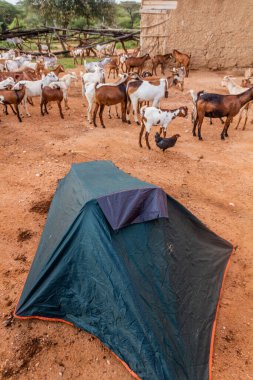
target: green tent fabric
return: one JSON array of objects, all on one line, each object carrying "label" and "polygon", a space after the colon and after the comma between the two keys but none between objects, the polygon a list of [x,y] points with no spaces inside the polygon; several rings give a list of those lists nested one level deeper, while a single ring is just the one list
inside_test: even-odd
[{"label": "green tent fabric", "polygon": [[232,245],[212,232],[180,204],[158,187],[134,178],[120,170],[109,161],[96,161],[73,165],[69,173],[59,184],[51,205],[39,246],[15,313],[18,318],[38,317],[68,322],[95,335],[121,359],[141,380],[210,380],[211,345],[221,287],[232,249]]}]

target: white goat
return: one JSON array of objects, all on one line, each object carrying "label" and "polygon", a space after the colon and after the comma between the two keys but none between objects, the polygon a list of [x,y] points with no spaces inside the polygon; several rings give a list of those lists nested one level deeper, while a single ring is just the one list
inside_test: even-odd
[{"label": "white goat", "polygon": [[[138,110],[138,103],[142,101],[152,101],[152,106],[155,107],[160,105],[160,100],[164,97],[168,97],[168,92],[169,84],[168,79],[163,78],[158,82],[160,82],[159,86],[148,81],[129,81],[127,85],[128,106],[127,107],[127,120],[130,125],[129,113],[130,115],[130,109],[131,103],[133,108],[134,118],[135,122],[139,125],[137,110]],[[174,78],[171,79],[174,81]]]},{"label": "white goat", "polygon": [[182,66],[178,68],[173,67],[173,73],[178,75],[177,83],[178,81],[177,86],[178,84],[182,92],[184,89],[184,80],[186,76],[186,70],[184,66]]},{"label": "white goat", "polygon": [[49,86],[49,87],[54,88],[61,88],[61,89],[63,92],[63,96],[65,104],[65,109],[67,110],[69,109],[68,100],[68,90],[71,84],[72,80],[77,80],[77,77],[75,73],[74,72],[65,75],[58,80],[60,81],[50,83]]},{"label": "white goat", "polygon": [[82,94],[84,97],[85,93],[85,84],[88,83],[104,83],[105,81],[104,71],[102,68],[98,67],[97,67],[94,73],[83,73],[81,70],[80,74],[82,81]]},{"label": "white goat", "polygon": [[45,68],[54,68],[57,64],[58,61],[57,56],[53,55],[55,54],[49,53],[49,56],[44,56],[43,59],[45,66]]},{"label": "white goat", "polygon": [[[27,102],[27,98],[30,97],[36,97],[41,96],[42,92],[42,87],[44,86],[48,86],[51,82],[55,82],[58,81],[58,77],[52,72],[51,72],[41,80],[33,81],[28,81],[24,80],[17,83],[16,85],[20,84],[24,84],[26,88],[24,99],[24,105],[25,111],[27,116],[31,116],[29,112],[28,111]],[[15,86],[13,88],[15,91]]]},{"label": "white goat", "polygon": [[17,57],[12,60],[6,60],[5,65],[7,71],[16,71],[22,66],[24,62],[29,61],[29,63],[32,59],[32,56],[30,55],[25,55]]},{"label": "white goat", "polygon": [[6,59],[10,59],[10,60],[14,59],[16,55],[15,50],[11,49],[7,52],[4,52],[1,54],[0,55],[1,58]]},{"label": "white goat", "polygon": [[109,58],[107,57],[100,61],[86,62],[86,60],[84,60],[84,67],[87,73],[88,72],[95,72],[98,67],[102,68],[110,62],[111,62],[111,58]]},{"label": "white goat", "polygon": [[104,55],[108,54],[112,54],[113,44],[114,43],[109,43],[111,44],[101,45],[97,44],[96,47],[97,53],[98,51],[98,56],[101,57],[102,57],[104,53]]},{"label": "white goat", "polygon": [[122,72],[125,72],[124,67],[125,62],[128,57],[126,54],[121,54],[123,55],[120,55],[119,60],[120,66],[120,70],[121,68]]},{"label": "white goat", "polygon": [[139,146],[142,147],[141,139],[145,128],[146,130],[145,136],[147,148],[151,149],[149,144],[148,137],[151,130],[152,126],[160,126],[160,135],[163,129],[164,138],[166,136],[166,132],[169,124],[177,117],[187,117],[188,111],[188,107],[180,107],[174,110],[167,110],[163,111],[155,107],[149,107],[145,106],[140,109],[142,125],[139,137]]},{"label": "white goat", "polygon": [[[230,76],[225,76],[221,82],[221,84],[223,87],[227,87],[229,94],[234,95],[238,95],[248,90],[249,88],[239,86],[232,80],[235,79]],[[248,109],[249,111],[251,104],[252,106],[252,102],[248,102],[244,107],[242,107],[239,113],[239,119],[235,129],[238,129],[238,127],[241,121],[244,112],[245,116],[245,119],[244,124],[242,130],[245,130],[246,125],[248,117]]]},{"label": "white goat", "polygon": [[9,77],[4,80],[0,82],[0,90],[5,89],[10,86],[14,86],[15,84],[15,82],[13,78],[11,77]]}]

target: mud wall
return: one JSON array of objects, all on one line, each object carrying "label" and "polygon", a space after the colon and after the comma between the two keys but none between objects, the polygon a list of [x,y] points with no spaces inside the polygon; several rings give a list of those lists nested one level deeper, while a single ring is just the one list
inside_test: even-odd
[{"label": "mud wall", "polygon": [[151,55],[168,53],[174,48],[186,53],[191,53],[192,57],[191,62],[191,68],[207,67],[211,69],[219,69],[237,67],[239,68],[253,66],[253,0],[178,0],[177,9],[161,14],[141,14],[141,53],[151,52]]}]

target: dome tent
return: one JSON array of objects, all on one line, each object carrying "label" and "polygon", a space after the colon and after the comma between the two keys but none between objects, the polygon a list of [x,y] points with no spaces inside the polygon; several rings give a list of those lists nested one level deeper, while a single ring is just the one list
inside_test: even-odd
[{"label": "dome tent", "polygon": [[81,164],[74,164],[68,174],[59,184],[51,205],[40,243],[15,313],[17,318],[39,318],[70,323],[95,335],[121,359],[133,372],[136,377],[145,380],[210,380],[211,356],[217,309],[223,279],[232,249],[231,244],[214,234],[180,204],[158,187],[134,178],[120,170],[109,161],[95,161]]}]

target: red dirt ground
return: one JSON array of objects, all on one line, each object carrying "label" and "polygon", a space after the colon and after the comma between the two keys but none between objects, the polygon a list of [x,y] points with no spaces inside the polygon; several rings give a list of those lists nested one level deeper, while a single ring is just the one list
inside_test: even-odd
[{"label": "red dirt ground", "polygon": [[[150,138],[152,150],[138,148],[138,137],[139,127],[133,124],[129,126],[114,118],[110,120],[105,117],[106,129],[89,127],[85,117],[87,108],[82,105],[80,82],[71,88],[69,103],[72,109],[65,112],[64,122],[60,119],[55,104],[49,115],[41,118],[37,99],[31,111],[32,117],[24,119],[21,125],[14,115],[3,116],[0,124],[1,142],[0,162],[1,172],[0,228],[1,232],[0,289],[1,329],[0,361],[2,378],[29,380],[81,379],[94,380],[131,380],[131,376],[119,361],[94,337],[76,328],[67,325],[34,320],[24,321],[12,320],[11,314],[20,295],[40,238],[46,218],[48,208],[59,179],[66,175],[72,163],[100,159],[110,159],[119,167],[132,175],[160,186],[183,204],[215,232],[231,242],[235,247],[220,306],[214,349],[213,380],[242,380],[253,379],[252,360],[252,296],[252,268],[253,222],[252,183],[253,171],[253,127],[250,116],[246,131],[234,130],[235,122],[230,128],[230,137],[224,141],[220,140],[221,125],[217,119],[211,127],[206,119],[202,129],[204,141],[200,142],[191,136],[191,119],[176,119],[169,128],[169,135],[180,132],[181,136],[174,148],[162,153],[154,144],[154,129]],[[186,81],[184,94],[172,88],[168,99],[162,101],[162,105],[172,108],[182,105],[191,105],[187,89],[206,90],[226,93],[220,86],[220,81],[224,73],[193,71]]]}]

